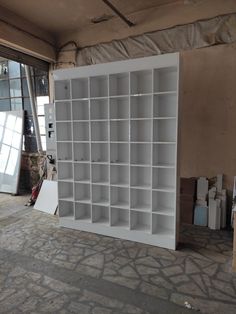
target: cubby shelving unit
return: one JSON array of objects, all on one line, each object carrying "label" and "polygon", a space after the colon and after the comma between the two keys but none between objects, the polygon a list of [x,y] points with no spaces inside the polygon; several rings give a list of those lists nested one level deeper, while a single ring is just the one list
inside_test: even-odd
[{"label": "cubby shelving unit", "polygon": [[57,149],[58,189],[60,225],[65,227],[88,231],[168,248],[176,249],[178,222],[178,186],[177,182],[178,164],[177,159],[179,54],[168,54],[159,56],[82,67],[78,68],[54,71],[55,89],[55,105]]}]

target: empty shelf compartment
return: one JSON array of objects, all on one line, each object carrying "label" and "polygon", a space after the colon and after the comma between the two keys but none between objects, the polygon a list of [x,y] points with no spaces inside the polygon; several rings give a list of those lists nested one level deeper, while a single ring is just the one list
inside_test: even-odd
[{"label": "empty shelf compartment", "polygon": [[90,77],[90,97],[103,97],[108,96],[108,77],[106,76],[97,76],[95,77]]},{"label": "empty shelf compartment", "polygon": [[129,122],[127,121],[111,121],[110,124],[110,141],[113,142],[124,142],[129,141]]},{"label": "empty shelf compartment", "polygon": [[72,116],[73,120],[89,120],[89,105],[88,100],[80,100],[76,101],[73,101],[72,104]]},{"label": "empty shelf compartment", "polygon": [[80,163],[75,163],[74,166],[74,181],[78,181],[89,182],[90,180],[90,164],[82,164],[84,163],[78,164]]},{"label": "empty shelf compartment", "polygon": [[130,215],[131,222],[130,220],[131,230],[143,231],[144,232],[151,233],[151,214],[149,213],[140,212],[136,211],[131,211],[131,217]]},{"label": "empty shelf compartment", "polygon": [[139,71],[131,72],[131,77],[130,75],[131,83],[130,81],[131,87],[131,95],[140,94],[152,93],[152,70],[145,70],[143,71]]},{"label": "empty shelf compartment", "polygon": [[92,188],[92,200],[93,204],[98,204],[106,206],[109,205],[109,186],[99,185],[93,185]]},{"label": "empty shelf compartment", "polygon": [[111,186],[111,205],[113,206],[129,208],[129,190],[126,188]]},{"label": "empty shelf compartment", "polygon": [[89,203],[91,202],[90,191],[90,184],[75,183],[75,200],[77,201]]},{"label": "empty shelf compartment", "polygon": [[73,178],[72,163],[62,162],[58,162],[58,180],[72,180]]},{"label": "empty shelf compartment", "polygon": [[131,99],[131,118],[139,119],[140,118],[152,118],[152,96],[150,95],[146,96],[132,96]]},{"label": "empty shelf compartment", "polygon": [[110,98],[110,119],[129,119],[129,98],[127,97],[121,97],[117,98]]},{"label": "empty shelf compartment", "polygon": [[91,140],[94,141],[108,141],[108,122],[106,121],[94,121],[92,122],[91,123]]},{"label": "empty shelf compartment", "polygon": [[147,211],[151,212],[151,191],[149,190],[144,190],[131,188],[131,208],[140,211]]},{"label": "empty shelf compartment", "polygon": [[162,236],[169,237],[174,237],[175,231],[175,218],[173,217],[162,215],[157,214],[153,214],[152,217],[152,233],[155,234]]},{"label": "empty shelf compartment", "polygon": [[81,220],[89,222],[91,222],[91,206],[90,204],[76,203],[75,204],[75,219]]},{"label": "empty shelf compartment", "polygon": [[150,188],[151,186],[151,167],[139,167],[131,166],[131,186],[133,187]]},{"label": "empty shelf compartment", "polygon": [[104,143],[92,143],[91,146],[92,155],[91,156],[91,160],[92,162],[101,163],[108,162],[108,148],[109,148],[108,144]]},{"label": "empty shelf compartment", "polygon": [[60,199],[64,199],[73,200],[73,183],[61,181],[58,181],[58,198]]},{"label": "empty shelf compartment", "polygon": [[129,144],[123,143],[111,143],[110,146],[110,162],[113,163],[129,163]]},{"label": "empty shelf compartment", "polygon": [[160,95],[154,95],[153,110],[153,114],[154,118],[167,118],[176,117],[177,115],[177,94],[162,94]]},{"label": "empty shelf compartment", "polygon": [[70,122],[71,118],[71,106],[70,102],[56,102],[55,105],[55,110],[56,120],[58,121],[69,120]]},{"label": "empty shelf compartment", "polygon": [[111,164],[110,171],[110,183],[114,185],[129,185],[129,168],[128,166],[112,165]]},{"label": "empty shelf compartment", "polygon": [[72,139],[72,132],[71,127],[72,129],[71,122],[57,122],[56,124],[57,140],[60,141],[71,141]]},{"label": "empty shelf compartment", "polygon": [[134,142],[151,142],[152,139],[151,132],[152,127],[151,129],[152,123],[151,125],[151,120],[136,120],[138,121],[132,120],[131,123],[131,141]]},{"label": "empty shelf compartment", "polygon": [[108,165],[104,165],[94,164],[92,166],[92,182],[95,183],[102,183],[109,184],[109,177],[108,173],[109,171],[109,167]]},{"label": "empty shelf compartment", "polygon": [[66,81],[68,80],[64,81],[55,81],[55,100],[65,100],[70,99],[70,81]]},{"label": "empty shelf compartment", "polygon": [[84,98],[88,98],[88,91],[89,93],[88,84],[88,78],[79,78],[77,79],[73,79],[72,82],[72,98],[75,99]]},{"label": "empty shelf compartment", "polygon": [[154,120],[153,123],[153,142],[176,142],[177,135],[177,131],[176,120],[174,119],[170,119],[172,120]]},{"label": "empty shelf compartment", "polygon": [[154,92],[159,92],[176,91],[177,89],[178,78],[177,73],[178,75],[177,67],[165,67],[163,68],[155,69],[154,72]]},{"label": "empty shelf compartment", "polygon": [[90,118],[91,120],[108,119],[108,99],[97,99],[95,100],[91,100],[90,103]]},{"label": "empty shelf compartment", "polygon": [[109,77],[109,82],[110,96],[123,95],[128,95],[129,93],[129,73],[118,73],[116,74],[111,74]]},{"label": "empty shelf compartment", "polygon": [[74,203],[69,201],[59,200],[58,206],[59,210],[59,217],[67,217],[74,218]]},{"label": "empty shelf compartment", "polygon": [[88,143],[74,143],[74,161],[82,161],[80,162],[89,161],[90,159],[90,144]]},{"label": "empty shelf compartment", "polygon": [[176,194],[173,192],[167,192],[157,191],[153,191],[152,194],[152,208],[153,212],[154,212],[169,216],[174,216],[176,204]]},{"label": "empty shelf compartment", "polygon": [[151,144],[131,144],[131,164],[146,165],[150,165],[151,163]]},{"label": "empty shelf compartment", "polygon": [[111,209],[111,226],[114,226],[129,229],[129,210],[113,207]]},{"label": "empty shelf compartment", "polygon": [[176,173],[175,169],[163,168],[153,168],[153,188],[162,190],[171,191],[175,189],[176,183]]},{"label": "empty shelf compartment", "polygon": [[76,141],[89,141],[89,122],[73,122],[73,140]]},{"label": "empty shelf compartment", "polygon": [[154,144],[153,147],[153,164],[154,166],[165,167],[175,167],[176,153],[176,145],[174,144]]},{"label": "empty shelf compartment", "polygon": [[102,224],[109,225],[109,207],[94,205],[92,207],[92,222],[94,223],[98,223]]},{"label": "empty shelf compartment", "polygon": [[72,160],[72,143],[57,143],[57,155],[58,161],[63,160]]}]

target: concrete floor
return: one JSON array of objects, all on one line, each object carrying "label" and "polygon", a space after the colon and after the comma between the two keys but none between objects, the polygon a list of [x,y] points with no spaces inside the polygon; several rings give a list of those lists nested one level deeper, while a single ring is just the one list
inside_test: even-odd
[{"label": "concrete floor", "polygon": [[[181,244],[178,251],[173,251],[136,243],[58,227],[58,218],[24,207],[25,200],[18,200],[15,196],[12,204],[18,203],[19,211],[9,211],[9,215],[0,219],[0,313],[40,313],[123,314],[194,313],[195,311],[184,308],[184,301],[188,302],[203,313],[226,314],[236,313],[236,275],[231,273],[232,239],[232,233],[225,231],[216,232],[204,228],[184,226],[181,233]],[[4,211],[1,204],[0,211]]]}]

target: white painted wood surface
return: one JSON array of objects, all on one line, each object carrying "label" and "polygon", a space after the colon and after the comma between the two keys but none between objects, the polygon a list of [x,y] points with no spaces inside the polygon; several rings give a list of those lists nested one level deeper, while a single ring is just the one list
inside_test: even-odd
[{"label": "white painted wood surface", "polygon": [[0,112],[0,192],[15,194],[19,193],[18,192],[18,187],[20,170],[22,150],[23,125],[24,119],[24,111],[9,111],[5,112]]},{"label": "white painted wood surface", "polygon": [[176,249],[176,223],[178,215],[176,201],[178,192],[177,177],[178,99],[179,54],[165,55],[63,70],[54,71],[57,148],[58,190],[60,225],[81,230],[89,231],[169,248]]},{"label": "white painted wood surface", "polygon": [[58,186],[56,181],[44,180],[41,187],[40,192],[37,198],[36,202],[34,206],[34,209],[50,214],[54,215],[58,206]]}]

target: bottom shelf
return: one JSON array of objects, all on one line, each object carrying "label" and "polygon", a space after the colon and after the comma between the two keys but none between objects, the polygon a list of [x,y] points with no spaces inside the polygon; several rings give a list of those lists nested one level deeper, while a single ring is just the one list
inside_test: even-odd
[{"label": "bottom shelf", "polygon": [[97,223],[104,224],[109,226],[110,225],[109,218],[109,207],[94,205],[92,207],[92,221],[93,223]]},{"label": "bottom shelf", "polygon": [[175,231],[175,218],[172,216],[168,216],[155,213],[155,214],[152,215],[152,233],[156,235],[168,236],[169,237],[174,237]]},{"label": "bottom shelf", "polygon": [[74,218],[74,205],[73,201],[61,200],[59,200],[59,207],[58,205],[59,211],[59,217],[67,217]]},{"label": "bottom shelf", "polygon": [[112,207],[111,210],[111,226],[114,226],[123,228],[130,229],[129,218],[129,210],[124,209],[115,207]]},{"label": "bottom shelf", "polygon": [[91,206],[90,204],[82,203],[76,203],[75,206],[75,219],[82,220],[87,222],[91,222]]},{"label": "bottom shelf", "polygon": [[143,212],[137,211],[132,211],[131,214],[131,230],[135,230],[151,233],[151,215],[152,214]]}]

